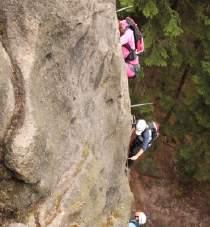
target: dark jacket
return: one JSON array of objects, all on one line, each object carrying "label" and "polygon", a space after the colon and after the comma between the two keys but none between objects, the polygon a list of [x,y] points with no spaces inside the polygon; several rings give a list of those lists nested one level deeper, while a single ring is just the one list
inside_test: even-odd
[{"label": "dark jacket", "polygon": [[136,135],[136,140],[138,140],[142,143],[140,143],[140,149],[141,147],[144,151],[148,150],[146,149],[151,146],[152,136],[152,132],[151,130],[147,128],[148,129],[145,129],[141,135],[137,136]]}]

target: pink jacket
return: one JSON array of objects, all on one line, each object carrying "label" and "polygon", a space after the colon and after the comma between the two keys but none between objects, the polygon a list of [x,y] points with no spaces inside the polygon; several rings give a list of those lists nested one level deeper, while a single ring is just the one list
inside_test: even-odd
[{"label": "pink jacket", "polygon": [[[135,50],[135,43],[133,31],[129,28],[126,27],[128,27],[127,21],[123,20],[119,22],[121,23],[121,25],[125,28],[127,28],[125,31],[123,35],[121,35],[120,40],[121,46],[122,44],[122,52],[124,59],[128,56],[129,52],[129,50],[127,48],[123,47],[124,44],[128,44],[131,48]],[[139,64],[138,60],[138,56],[135,60],[131,61],[128,63],[126,63],[126,67],[125,65],[127,75],[128,77],[132,77],[135,76],[134,68],[133,65],[135,65]]]}]

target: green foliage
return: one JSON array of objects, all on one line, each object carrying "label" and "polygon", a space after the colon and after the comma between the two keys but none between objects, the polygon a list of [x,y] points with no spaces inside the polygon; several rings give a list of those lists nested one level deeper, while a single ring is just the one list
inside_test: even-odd
[{"label": "green foliage", "polygon": [[165,26],[163,30],[165,36],[172,37],[176,37],[180,35],[182,35],[180,34],[184,32],[183,31],[181,27],[179,25],[179,21],[180,21],[179,17],[175,14],[176,15],[172,15],[170,19],[166,25]]},{"label": "green foliage", "polygon": [[182,147],[178,153],[177,159],[178,163],[178,167],[179,167],[180,174],[182,174],[189,177],[193,177],[194,173],[195,174],[197,166],[196,167],[196,163],[194,159],[192,159],[192,151],[190,147],[186,146],[182,146]]},{"label": "green foliage", "polygon": [[154,31],[153,33],[152,27],[151,25],[147,25],[149,26],[145,27],[144,32],[144,43],[145,49],[147,49],[151,47],[155,38],[155,34],[156,35]]},{"label": "green foliage", "polygon": [[209,77],[210,77],[210,62],[206,61],[202,61],[201,64],[202,62],[202,67],[205,73],[206,72],[207,72]]},{"label": "green foliage", "polygon": [[134,5],[134,1],[132,0],[120,0],[120,3],[121,7],[126,7],[127,6]]},{"label": "green foliage", "polygon": [[166,112],[170,110],[172,106],[173,101],[173,97],[169,96],[164,96],[164,98],[161,94],[161,104]]},{"label": "green foliage", "polygon": [[203,15],[204,23],[206,26],[210,26],[210,18],[206,16],[204,16]]},{"label": "green foliage", "polygon": [[172,66],[173,67],[177,69],[180,68],[183,63],[183,56],[180,51],[179,51],[177,47],[177,43],[176,43],[172,41],[171,41],[169,45],[170,45],[170,48],[167,49],[170,57],[170,59],[173,59],[170,61]]},{"label": "green foliage", "polygon": [[143,13],[145,17],[152,18],[156,15],[159,13],[157,12],[159,12],[157,7],[154,1],[150,0],[148,0],[146,4],[145,5],[144,10],[143,8]]},{"label": "green foliage", "polygon": [[158,47],[154,46],[151,53],[145,60],[145,64],[148,66],[167,66],[167,61],[168,55],[166,49],[162,47],[156,48]]},{"label": "green foliage", "polygon": [[[186,181],[190,179],[193,179],[200,182],[210,182],[210,177],[209,173],[210,169],[210,154],[208,146],[210,145],[206,144],[203,146],[199,146],[197,145],[196,147],[188,145],[183,145],[177,154],[177,163],[179,172],[181,177],[185,179],[182,180]],[[201,139],[197,138],[200,145],[204,142],[203,139]]]}]

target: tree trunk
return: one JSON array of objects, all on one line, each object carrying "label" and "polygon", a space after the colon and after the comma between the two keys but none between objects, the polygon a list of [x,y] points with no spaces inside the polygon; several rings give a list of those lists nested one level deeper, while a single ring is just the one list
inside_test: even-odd
[{"label": "tree trunk", "polygon": [[174,96],[174,99],[175,101],[173,105],[166,115],[163,122],[167,122],[170,118],[175,108],[175,107],[178,103],[180,95],[182,91],[182,89],[186,81],[189,70],[189,68],[190,67],[186,66],[181,78],[180,83],[179,81],[179,85]]}]

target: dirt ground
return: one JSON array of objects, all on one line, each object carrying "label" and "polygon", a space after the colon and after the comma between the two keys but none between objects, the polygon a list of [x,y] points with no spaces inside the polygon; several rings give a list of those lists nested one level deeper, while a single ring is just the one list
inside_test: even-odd
[{"label": "dirt ground", "polygon": [[147,171],[142,173],[139,168],[145,161],[147,154],[143,154],[142,158],[130,169],[129,180],[131,191],[133,192],[134,198],[133,211],[138,210],[144,211],[148,219],[146,226],[151,227],[210,227],[210,209],[208,189],[204,189],[200,186],[196,186],[188,185],[184,187],[179,183],[174,161],[174,150],[172,145],[165,144],[163,140],[159,142],[158,149],[155,150],[152,155],[152,159],[157,165],[158,172],[156,175],[154,169],[152,174]]}]

